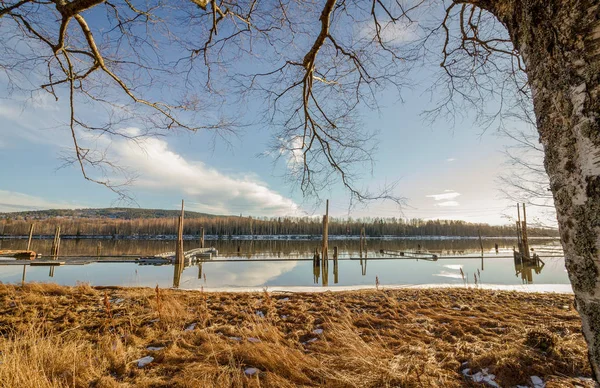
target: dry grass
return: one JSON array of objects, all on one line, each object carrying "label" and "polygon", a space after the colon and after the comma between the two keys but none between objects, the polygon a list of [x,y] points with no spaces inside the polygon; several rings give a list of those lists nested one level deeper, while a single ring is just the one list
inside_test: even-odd
[{"label": "dry grass", "polygon": [[[526,385],[533,374],[542,377],[549,387],[586,386],[578,377],[590,375],[579,317],[572,307],[572,296],[458,289],[396,290],[300,294],[246,293],[210,293],[170,290],[106,288],[97,289],[84,285],[65,287],[49,284],[30,284],[20,287],[0,284],[0,387],[116,387],[129,386],[152,387],[285,387],[308,386],[348,387],[447,387],[480,386],[460,373],[467,365],[475,372],[487,367],[501,386]],[[155,360],[143,368],[138,368],[136,360],[149,354]],[[249,367],[260,371],[249,377],[243,372]],[[149,345],[163,349],[148,350]]]}]

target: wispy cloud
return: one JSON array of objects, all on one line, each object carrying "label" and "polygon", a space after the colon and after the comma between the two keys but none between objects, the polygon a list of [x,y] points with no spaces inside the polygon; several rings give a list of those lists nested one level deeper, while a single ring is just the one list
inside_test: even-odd
[{"label": "wispy cloud", "polygon": [[[395,23],[383,23],[380,32],[380,37],[384,43],[392,44],[396,44],[413,41],[418,38],[418,23],[413,23],[406,21],[399,21]],[[375,25],[370,21],[359,23],[356,34],[358,38],[371,40],[375,35]]]},{"label": "wispy cloud", "polygon": [[50,201],[40,197],[12,191],[0,190],[0,212],[15,212],[31,210],[54,209],[81,208],[86,207],[74,203]]},{"label": "wispy cloud", "polygon": [[436,201],[449,200],[450,200],[454,199],[461,195],[460,193],[453,191],[448,191],[440,194],[436,194],[428,195],[425,197],[432,198]]},{"label": "wispy cloud", "polygon": [[223,173],[201,161],[190,160],[170,149],[169,145],[165,140],[157,138],[145,138],[136,143],[123,140],[116,140],[110,146],[110,151],[119,163],[134,170],[138,177],[133,184],[133,188],[157,192],[178,190],[188,199],[194,210],[223,214],[234,214],[241,213],[263,215],[298,215],[301,211],[299,206],[292,200],[283,196],[270,188],[264,183],[259,181],[254,174],[230,175]]},{"label": "wispy cloud", "polygon": [[460,205],[457,201],[445,201],[443,202],[437,203],[436,206],[443,207],[456,207]]},{"label": "wispy cloud", "polygon": [[449,158],[445,160],[448,162],[453,162],[457,160],[454,158]]}]

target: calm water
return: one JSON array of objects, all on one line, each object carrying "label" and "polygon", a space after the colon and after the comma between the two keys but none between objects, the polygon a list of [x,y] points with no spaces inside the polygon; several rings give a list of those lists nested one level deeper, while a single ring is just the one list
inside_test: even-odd
[{"label": "calm water", "polygon": [[[13,265],[0,265],[0,281],[6,283],[18,283],[22,281],[25,266],[25,281],[52,282],[68,285],[85,282],[95,285],[141,286],[179,287],[187,289],[226,287],[319,286],[375,285],[376,277],[381,285],[400,285],[442,283],[463,284],[462,270],[469,284],[474,284],[476,273],[479,282],[490,284],[568,284],[563,257],[546,257],[560,255],[556,241],[529,241],[540,254],[544,264],[525,266],[516,263],[511,256],[514,240],[484,240],[485,259],[481,261],[479,240],[448,240],[368,241],[368,258],[359,260],[358,242],[334,242],[340,249],[340,259],[337,267],[330,258],[327,266],[314,267],[310,254],[319,243],[314,241],[257,241],[213,242],[221,253],[216,261],[208,261],[180,268],[173,265],[154,266],[131,263],[92,263],[84,265],[66,265],[54,268]],[[173,242],[155,241],[102,241],[101,256],[117,255],[152,254],[172,250]],[[60,253],[69,256],[94,256],[97,252],[98,241],[88,240],[75,241],[63,240]],[[415,250],[419,248],[440,254],[438,261],[407,259],[382,259],[389,256],[380,254],[379,249],[394,250]],[[2,241],[2,249],[22,249],[23,241]],[[33,249],[39,252],[50,251],[46,241],[35,241]],[[497,242],[500,248],[497,255],[493,247]],[[186,249],[195,247],[191,241]],[[67,256],[60,261],[70,261]]]}]

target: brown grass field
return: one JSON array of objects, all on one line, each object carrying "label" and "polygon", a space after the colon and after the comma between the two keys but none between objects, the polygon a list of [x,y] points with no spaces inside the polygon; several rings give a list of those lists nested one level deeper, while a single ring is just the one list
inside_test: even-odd
[{"label": "brown grass field", "polygon": [[[486,387],[461,373],[467,367],[474,373],[487,368],[501,387],[532,386],[530,376],[540,376],[548,387],[592,387],[589,367],[579,317],[574,309],[572,295],[506,292],[471,289],[412,289],[311,293],[219,293],[141,288],[93,288],[87,285],[72,287],[32,283],[24,286],[0,285],[0,387],[285,387],[308,386],[345,387]],[[153,356],[153,361],[141,368],[136,360],[146,356]]]}]

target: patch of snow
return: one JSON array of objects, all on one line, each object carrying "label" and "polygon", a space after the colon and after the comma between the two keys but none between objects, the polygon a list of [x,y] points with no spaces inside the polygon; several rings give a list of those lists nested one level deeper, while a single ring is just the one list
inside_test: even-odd
[{"label": "patch of snow", "polygon": [[195,328],[197,324],[198,323],[193,323],[184,329],[186,330],[184,331],[193,331]]},{"label": "patch of snow", "polygon": [[155,323],[160,321],[161,320],[157,318],[157,319],[150,320],[149,322],[151,323]]},{"label": "patch of snow", "polygon": [[114,304],[119,304],[123,302],[124,302],[125,299],[121,298],[118,298],[112,301],[110,302]]},{"label": "patch of snow", "polygon": [[462,374],[465,376],[469,376],[470,374],[471,369],[469,368],[465,368],[467,369],[462,370]]},{"label": "patch of snow", "polygon": [[228,338],[234,341],[240,341],[243,339],[240,337],[230,337]]},{"label": "patch of snow", "polygon": [[257,343],[261,342],[261,340],[257,338],[251,337],[250,338],[249,336],[248,341],[253,343]]},{"label": "patch of snow", "polygon": [[287,319],[288,315],[281,315],[281,319]]},{"label": "patch of snow", "polygon": [[163,347],[158,347],[150,346],[146,348],[147,350],[152,351],[159,351],[165,348]]},{"label": "patch of snow", "polygon": [[144,367],[153,361],[154,361],[154,358],[151,356],[146,356],[144,357],[139,359],[133,362],[137,362],[138,368],[142,368]]},{"label": "patch of snow", "polygon": [[266,317],[265,316],[265,315],[262,311],[258,310],[257,312],[256,310],[256,315],[262,318]]},{"label": "patch of snow", "polygon": [[469,376],[474,382],[486,384],[492,387],[499,388],[501,387],[494,381],[496,375],[488,373],[489,369],[485,368],[478,372],[470,376],[463,371],[464,376]]},{"label": "patch of snow", "polygon": [[244,370],[245,375],[249,376],[253,376],[259,373],[260,372],[257,368],[251,367]]},{"label": "patch of snow", "polygon": [[284,302],[286,301],[288,301],[291,299],[288,297],[286,297],[284,298],[278,300]]},{"label": "patch of snow", "polygon": [[313,329],[313,333],[319,335],[321,335],[323,333],[323,329],[319,328],[318,328],[314,330]]},{"label": "patch of snow", "polygon": [[531,380],[534,387],[535,388],[545,388],[545,384],[541,378],[537,376],[531,376]]}]

